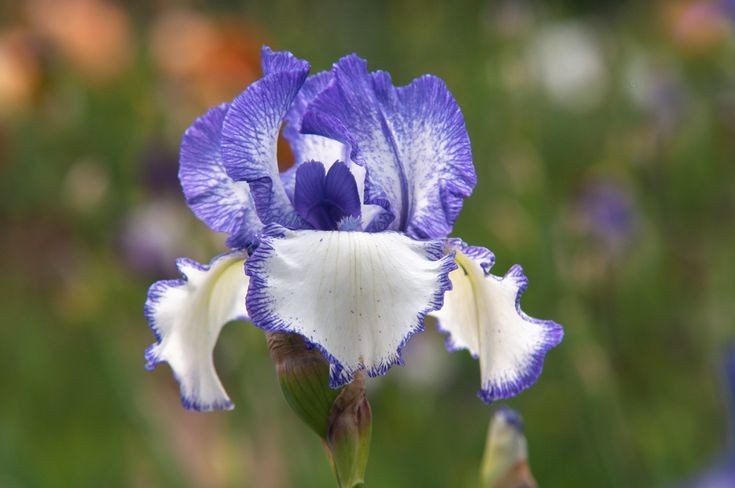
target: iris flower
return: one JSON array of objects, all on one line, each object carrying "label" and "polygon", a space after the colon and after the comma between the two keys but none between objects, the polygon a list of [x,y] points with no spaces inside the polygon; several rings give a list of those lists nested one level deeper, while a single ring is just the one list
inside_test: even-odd
[{"label": "iris flower", "polygon": [[[262,48],[262,76],[231,102],[212,108],[186,131],[181,144],[179,177],[189,207],[211,230],[227,233],[230,251],[214,258],[207,266],[182,257],[177,263],[182,279],[156,282],[150,289],[144,311],[157,340],[146,352],[148,369],[167,361],[179,383],[184,406],[196,410],[229,409],[233,406],[215,371],[212,355],[221,327],[230,320],[246,319],[267,332],[283,331],[299,334],[321,351],[330,364],[330,386],[335,388],[350,382],[359,370],[376,377],[401,361],[401,350],[412,335],[423,330],[426,314],[433,314],[448,337],[449,349],[466,349],[481,362],[481,398],[487,402],[515,395],[537,381],[546,352],[561,341],[563,333],[558,323],[530,318],[519,308],[519,299],[528,284],[521,268],[515,265],[503,277],[491,274],[494,257],[489,250],[448,237],[462,206],[476,184],[469,139],[461,111],[442,80],[428,74],[405,86],[395,87],[386,71],[368,72],[366,61],[352,54],[341,59],[330,70],[309,76],[310,65],[288,53]],[[295,155],[295,166],[279,173],[276,150],[281,128]]]}]

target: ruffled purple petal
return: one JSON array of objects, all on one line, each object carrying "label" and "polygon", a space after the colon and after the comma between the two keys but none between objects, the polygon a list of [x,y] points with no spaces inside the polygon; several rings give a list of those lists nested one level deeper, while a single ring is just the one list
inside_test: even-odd
[{"label": "ruffled purple petal", "polygon": [[224,121],[222,133],[222,157],[228,174],[234,181],[245,181],[249,183],[252,197],[260,220],[265,223],[277,222],[290,228],[302,228],[306,225],[293,208],[279,176],[276,149],[280,127],[308,73],[309,65],[287,54],[266,52],[263,63],[268,72],[265,76],[251,85],[233,101]]},{"label": "ruffled purple petal", "polygon": [[368,74],[366,62],[354,54],[341,59],[333,68],[334,80],[309,105],[301,125],[302,132],[321,135],[342,142],[351,148],[351,159],[368,169],[365,184],[365,203],[378,205],[397,218],[390,223],[392,229],[403,231],[414,238],[430,238],[445,237],[450,231],[465,198],[470,195],[476,182],[469,140],[462,115],[454,99],[440,79],[427,75],[417,79],[406,87],[394,88],[388,74],[383,72]]},{"label": "ruffled purple petal", "polygon": [[335,140],[316,135],[306,134],[301,134],[301,125],[303,116],[308,106],[333,80],[332,72],[322,72],[309,77],[303,85],[286,117],[287,125],[283,131],[283,135],[290,143],[294,153],[296,164],[312,160],[320,161],[328,166],[337,161],[349,161],[349,148]]},{"label": "ruffled purple petal", "polygon": [[204,116],[198,118],[186,131],[181,142],[179,176],[187,203],[195,214],[213,230],[230,234],[228,245],[233,248],[242,248],[253,242],[256,234],[263,227],[257,215],[247,182],[234,182],[225,171],[220,152],[220,144],[222,124],[228,109],[228,104],[222,104],[209,110]]},{"label": "ruffled purple petal", "polygon": [[309,71],[310,67],[309,63],[296,57],[291,53],[287,51],[274,51],[268,46],[264,45],[261,49],[261,65],[264,76],[273,73],[287,71]]}]

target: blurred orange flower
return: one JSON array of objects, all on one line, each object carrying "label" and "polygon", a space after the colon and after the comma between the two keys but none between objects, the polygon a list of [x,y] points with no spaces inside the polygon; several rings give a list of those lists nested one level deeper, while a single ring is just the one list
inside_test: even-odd
[{"label": "blurred orange flower", "polygon": [[663,8],[662,12],[665,23],[674,41],[682,50],[692,54],[702,54],[720,46],[727,41],[732,29],[729,19],[724,11],[721,3],[710,0],[691,0],[689,1],[675,1],[662,3]]},{"label": "blurred orange flower", "polygon": [[27,0],[27,15],[30,23],[38,33],[48,40],[56,47],[91,81],[102,82],[109,80],[124,72],[131,64],[133,56],[131,27],[129,18],[125,11],[117,5],[100,0]]},{"label": "blurred orange flower", "polygon": [[27,107],[32,100],[40,81],[40,69],[37,54],[30,34],[22,29],[16,29],[0,33],[0,116],[12,114]]},{"label": "blurred orange flower", "polygon": [[251,26],[219,21],[188,10],[168,10],[152,23],[150,34],[150,44],[153,60],[175,91],[179,91],[185,100],[196,105],[195,112],[199,113],[208,107],[233,98],[260,75],[260,49],[263,37]]}]

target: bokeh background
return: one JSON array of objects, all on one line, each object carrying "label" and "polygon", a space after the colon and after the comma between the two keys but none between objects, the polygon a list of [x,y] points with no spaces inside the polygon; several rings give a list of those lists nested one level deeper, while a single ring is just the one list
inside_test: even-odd
[{"label": "bokeh background", "polygon": [[[0,9],[0,487],[322,487],[334,484],[318,439],[287,409],[260,331],[246,322],[226,326],[215,353],[219,373],[237,407],[230,413],[196,414],[179,407],[176,384],[165,364],[152,373],[143,371],[143,349],[154,340],[141,311],[150,282],[176,276],[174,258],[185,255],[204,262],[224,249],[223,237],[214,235],[187,210],[176,178],[178,145],[183,130],[211,105],[230,100],[259,76],[260,45],[291,50],[321,71],[345,53],[357,52],[402,84],[427,71],[444,78],[464,111],[480,182],[456,225],[456,234],[496,252],[498,274],[521,262],[532,282],[522,302],[527,313],[565,324],[565,342],[549,354],[539,384],[507,403],[525,416],[532,470],[543,487],[670,487],[706,469],[727,447],[727,409],[721,367],[725,347],[735,334],[735,2],[718,0],[642,2],[418,1],[204,1],[3,0]],[[374,440],[367,475],[369,486],[475,487],[491,409],[474,397],[479,381],[476,363],[464,352],[444,353],[442,336],[430,328],[407,348],[406,365],[369,384],[374,416]]]}]

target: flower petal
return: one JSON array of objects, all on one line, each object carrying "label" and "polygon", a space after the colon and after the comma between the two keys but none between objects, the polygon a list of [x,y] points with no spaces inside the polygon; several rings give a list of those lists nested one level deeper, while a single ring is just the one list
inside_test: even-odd
[{"label": "flower petal", "polygon": [[147,369],[153,369],[159,362],[168,362],[180,386],[182,404],[189,409],[204,411],[219,409],[230,410],[233,406],[215,371],[212,354],[221,329],[228,321],[246,318],[245,297],[249,279],[245,276],[243,267],[247,254],[241,250],[215,257],[208,266],[184,258],[177,260],[177,266],[182,275],[182,279],[155,282],[150,288],[145,306],[145,314],[158,341],[146,349]]},{"label": "flower petal", "polygon": [[267,226],[259,247],[247,262],[246,273],[252,278],[246,301],[254,324],[268,331],[287,331],[299,333],[322,351],[331,364],[330,384],[334,387],[349,383],[357,370],[366,369],[370,376],[383,375],[391,366],[400,362],[400,350],[412,334],[422,330],[425,314],[441,307],[444,293],[450,286],[447,274],[456,267],[451,256],[443,256],[442,245],[437,241],[416,241],[397,233],[378,233],[319,231],[290,231],[278,226]]},{"label": "flower petal", "polygon": [[356,181],[360,199],[362,219],[365,229],[372,232],[383,230],[394,220],[395,216],[376,205],[364,204],[364,191],[365,169],[357,164],[350,160],[350,151],[348,146],[338,141],[317,135],[301,133],[301,121],[309,103],[334,80],[331,72],[322,72],[309,77],[300,90],[286,118],[287,124],[283,130],[283,135],[289,142],[294,154],[295,164],[280,175],[287,194],[294,201],[296,173],[301,164],[311,161],[321,162],[328,171],[336,161],[346,162]]},{"label": "flower petal", "polygon": [[308,63],[289,56],[273,54],[272,59],[266,56],[263,61],[264,67],[269,70],[265,76],[251,85],[233,101],[224,121],[222,133],[222,155],[225,167],[230,177],[236,181],[247,181],[260,219],[265,223],[277,222],[292,228],[300,228],[306,225],[294,210],[280,179],[276,151],[278,135],[283,121],[306,78],[309,68]]},{"label": "flower petal", "polygon": [[188,204],[196,216],[206,223],[213,230],[230,234],[227,244],[233,248],[244,248],[253,241],[256,233],[263,227],[257,215],[247,182],[234,182],[226,173],[220,153],[220,143],[222,124],[228,109],[228,104],[222,104],[209,110],[204,116],[198,118],[186,131],[181,142],[179,177]]},{"label": "flower petal", "polygon": [[340,222],[347,216],[359,221],[361,205],[355,180],[347,165],[341,162],[334,163],[327,173],[322,163],[312,161],[300,165],[298,169],[294,197],[294,206],[299,214],[317,230],[337,230]]},{"label": "flower petal", "polygon": [[535,383],[541,372],[546,352],[562,340],[563,331],[560,325],[550,320],[541,320],[529,317],[520,308],[520,297],[527,287],[528,281],[520,266],[514,265],[502,278],[488,273],[495,259],[488,249],[468,246],[461,241],[452,239],[448,247],[456,252],[455,259],[460,268],[451,273],[452,290],[446,294],[443,308],[432,314],[438,319],[440,329],[450,333],[447,343],[449,350],[464,348],[480,360],[482,388],[478,394],[486,402],[513,396]]},{"label": "flower petal", "polygon": [[289,141],[294,154],[296,165],[308,161],[318,161],[323,163],[327,168],[336,161],[349,161],[349,148],[340,142],[318,135],[304,134],[300,133],[302,118],[308,105],[315,98],[326,88],[333,79],[332,72],[322,72],[309,77],[302,86],[286,118],[288,124],[283,131],[284,137]]},{"label": "flower petal", "polygon": [[261,49],[261,67],[264,75],[285,71],[299,71],[304,70],[308,72],[310,68],[309,63],[296,57],[291,53],[287,51],[274,51],[268,46],[264,45]]},{"label": "flower petal", "polygon": [[390,224],[392,229],[403,231],[414,238],[430,238],[445,237],[451,230],[465,197],[470,195],[476,182],[469,140],[462,115],[454,99],[441,79],[428,75],[415,79],[410,85],[398,88],[393,86],[389,74],[382,72],[368,74],[366,61],[354,55],[341,59],[333,68],[334,81],[312,101],[302,121],[301,132],[322,135],[350,145],[352,160],[366,168],[365,203],[379,205],[397,218]]}]

